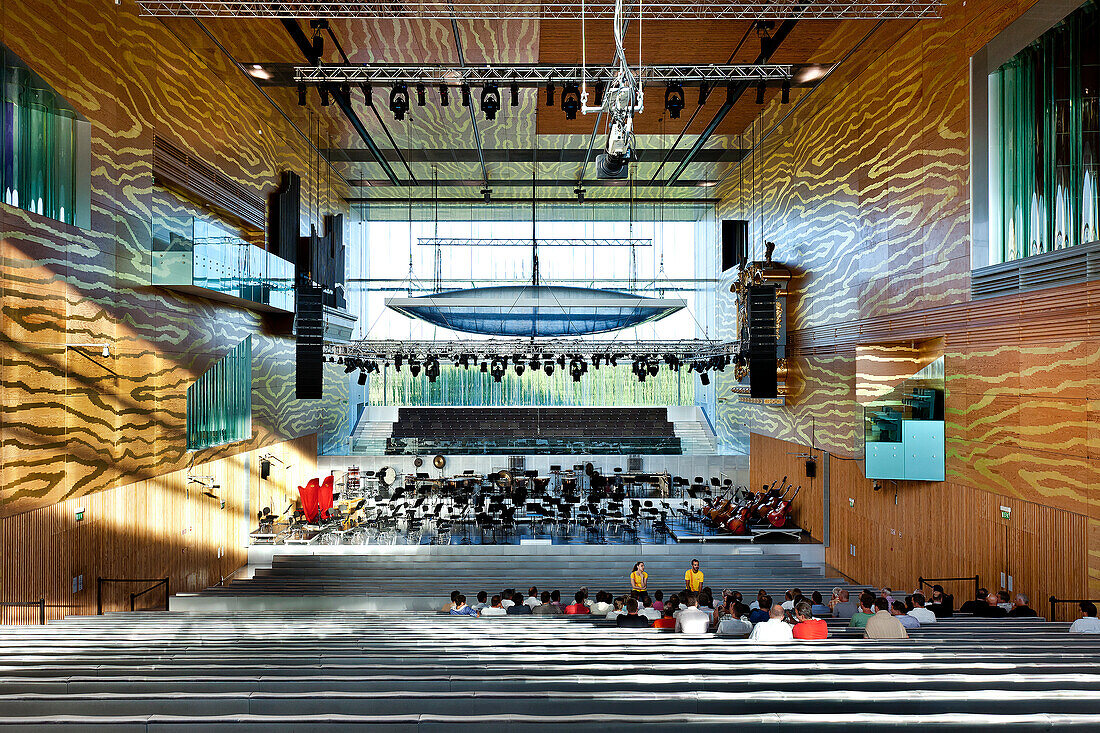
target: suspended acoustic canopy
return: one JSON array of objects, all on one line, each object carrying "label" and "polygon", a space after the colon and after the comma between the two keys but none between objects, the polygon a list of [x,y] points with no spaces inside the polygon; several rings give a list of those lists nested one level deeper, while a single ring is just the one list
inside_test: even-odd
[{"label": "suspended acoustic canopy", "polygon": [[423,296],[385,299],[386,306],[404,315],[457,331],[497,336],[541,338],[546,337],[576,336],[613,331],[659,320],[686,307],[685,300],[654,298],[614,291],[573,287],[524,285],[488,287],[442,292]]}]

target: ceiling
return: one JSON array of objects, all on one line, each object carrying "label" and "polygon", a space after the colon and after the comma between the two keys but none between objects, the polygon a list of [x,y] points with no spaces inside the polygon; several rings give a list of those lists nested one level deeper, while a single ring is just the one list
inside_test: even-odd
[{"label": "ceiling", "polygon": [[[763,111],[753,90],[742,95],[673,183],[665,184],[726,99],[725,90],[714,91],[700,108],[697,89],[686,89],[686,106],[678,120],[663,110],[663,88],[647,86],[645,111],[634,119],[640,161],[632,166],[633,182],[595,180],[594,158],[603,148],[605,129],[596,127],[596,115],[580,115],[570,122],[559,108],[547,106],[545,89],[522,88],[516,108],[509,105],[508,90],[502,90],[502,108],[493,122],[480,111],[477,88],[470,108],[461,107],[457,86],[451,90],[449,107],[441,107],[438,89],[428,88],[425,107],[417,106],[414,92],[406,119],[398,122],[388,108],[389,89],[374,88],[374,111],[365,105],[362,90],[352,89],[352,110],[399,180],[395,186],[352,123],[334,102],[325,108],[316,89],[310,89],[306,109],[299,106],[292,68],[308,62],[281,20],[262,18],[163,19],[177,33],[199,38],[197,25],[252,77],[303,131],[319,129],[311,119],[326,119],[328,134],[316,144],[351,187],[351,199],[480,199],[487,178],[494,200],[531,198],[534,177],[539,197],[569,200],[582,179],[587,199],[702,200],[712,198],[714,181],[743,155],[739,137]],[[460,54],[467,64],[581,64],[581,22],[561,19],[446,20],[342,18],[328,21],[350,63],[407,63],[460,65]],[[749,20],[655,21],[641,23],[641,60],[648,64],[754,63],[762,47],[757,31]],[[857,20],[799,20],[769,60],[773,63],[828,64],[837,62],[872,22]],[[588,64],[611,63],[613,48],[610,22],[596,20],[585,25]],[[624,44],[630,63],[638,62],[638,23],[629,25]],[[343,58],[326,32],[322,63],[341,63]],[[813,87],[810,80],[791,89],[792,104]],[[779,102],[778,88],[767,90],[766,103]],[[308,21],[297,20],[305,36],[312,36]]]}]

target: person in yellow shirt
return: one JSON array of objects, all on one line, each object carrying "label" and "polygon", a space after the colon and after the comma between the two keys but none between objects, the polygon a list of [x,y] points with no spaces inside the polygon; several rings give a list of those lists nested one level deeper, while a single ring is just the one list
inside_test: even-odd
[{"label": "person in yellow shirt", "polygon": [[639,561],[635,565],[630,575],[631,585],[631,595],[636,598],[639,597],[646,592],[647,588],[648,575],[645,571],[644,562]]},{"label": "person in yellow shirt", "polygon": [[704,578],[704,574],[700,569],[700,564],[698,559],[691,560],[691,569],[685,572],[685,586],[689,591],[696,592],[700,591],[703,586]]}]

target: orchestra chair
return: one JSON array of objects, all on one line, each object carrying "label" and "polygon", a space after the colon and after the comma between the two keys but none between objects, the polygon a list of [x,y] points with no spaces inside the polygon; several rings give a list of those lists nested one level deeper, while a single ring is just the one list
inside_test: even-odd
[{"label": "orchestra chair", "polygon": [[309,523],[313,523],[316,519],[319,512],[319,502],[320,483],[317,478],[312,478],[307,482],[306,486],[299,486],[298,490],[304,516]]}]

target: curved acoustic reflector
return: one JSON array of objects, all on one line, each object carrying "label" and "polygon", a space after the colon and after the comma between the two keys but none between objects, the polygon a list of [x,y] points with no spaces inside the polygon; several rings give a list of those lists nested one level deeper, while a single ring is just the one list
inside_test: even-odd
[{"label": "curved acoustic reflector", "polygon": [[402,314],[458,331],[498,336],[543,337],[573,336],[613,331],[661,319],[685,307],[687,303],[680,299],[659,299],[614,291],[558,286],[501,286],[450,291],[415,297],[386,299],[386,306]]}]

